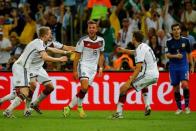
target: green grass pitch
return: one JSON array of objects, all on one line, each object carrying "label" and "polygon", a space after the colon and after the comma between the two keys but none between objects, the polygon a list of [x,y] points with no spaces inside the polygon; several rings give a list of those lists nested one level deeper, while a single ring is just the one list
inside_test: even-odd
[{"label": "green grass pitch", "polygon": [[36,112],[33,112],[32,117],[28,118],[23,117],[23,111],[15,111],[14,113],[17,118],[13,118],[9,119],[2,116],[2,109],[0,112],[0,131],[196,131],[196,112],[191,112],[191,114],[187,115],[184,113],[178,116],[174,115],[174,112],[158,111],[152,111],[151,116],[145,117],[142,111],[128,111],[124,112],[125,119],[116,120],[112,120],[107,118],[114,112],[110,111],[86,111],[88,117],[84,119],[80,119],[77,111],[72,111],[70,118],[63,118],[62,111],[43,111],[43,115],[36,114]]}]

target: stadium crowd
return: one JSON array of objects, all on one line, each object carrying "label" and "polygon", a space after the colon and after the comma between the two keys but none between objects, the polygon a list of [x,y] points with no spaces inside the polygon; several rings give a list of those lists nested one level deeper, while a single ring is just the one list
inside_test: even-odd
[{"label": "stadium crowd", "polygon": [[[141,30],[145,37],[145,43],[149,44],[153,50],[158,62],[159,70],[167,70],[168,66],[168,59],[166,59],[165,54],[166,41],[171,37],[171,25],[175,23],[180,23],[182,31],[181,35],[188,38],[190,42],[192,50],[192,55],[196,64],[196,11],[195,0],[38,0],[0,0],[0,70],[5,71],[10,71],[13,63],[19,57],[26,45],[36,37],[36,32],[39,27],[45,25],[50,27],[53,35],[53,39],[67,45],[75,46],[80,37],[86,35],[87,22],[89,19],[93,19],[97,21],[99,28],[99,33],[97,34],[104,38],[106,43],[104,52],[105,62],[105,70],[113,70],[117,71],[122,70],[130,70],[134,69],[134,57],[121,53],[117,53],[116,48],[120,46],[129,49],[134,49],[133,45],[131,44],[132,32],[137,30]],[[73,66],[74,52],[67,55],[69,59],[67,62],[58,63],[46,62],[45,67],[47,71],[57,71],[72,70]]]}]

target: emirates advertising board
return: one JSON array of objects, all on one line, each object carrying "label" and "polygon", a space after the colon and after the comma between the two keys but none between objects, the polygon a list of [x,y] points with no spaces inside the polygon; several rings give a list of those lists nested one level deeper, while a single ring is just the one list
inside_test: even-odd
[{"label": "emirates advertising board", "polygon": [[[85,110],[115,110],[119,95],[119,89],[122,84],[128,79],[132,72],[104,72],[103,76],[101,77],[96,76],[94,81],[84,99],[83,105]],[[53,92],[44,100],[40,104],[40,108],[43,110],[59,110],[63,109],[63,107],[67,105],[76,94],[80,86],[80,82],[74,80],[72,72],[49,72],[49,75],[53,83],[55,88]],[[177,110],[176,106],[173,93],[173,88],[170,84],[168,72],[160,72],[160,76],[158,82],[149,87],[149,94],[152,110]],[[141,92],[136,92],[134,89],[128,92],[125,106],[124,107],[125,110],[144,110],[144,105]],[[12,82],[12,72],[0,72],[0,98],[8,94],[12,91],[13,87]],[[190,91],[190,107],[192,111],[196,111],[196,73],[190,75],[190,79],[189,83]],[[34,101],[40,93],[44,88],[42,85],[37,84],[37,87],[35,91],[33,97]],[[0,106],[0,110],[5,109],[10,103],[9,101]],[[19,110],[24,109],[24,104],[21,104],[17,109]],[[182,103],[184,106],[184,100],[182,96]],[[183,94],[183,90],[181,88],[181,95]]]}]

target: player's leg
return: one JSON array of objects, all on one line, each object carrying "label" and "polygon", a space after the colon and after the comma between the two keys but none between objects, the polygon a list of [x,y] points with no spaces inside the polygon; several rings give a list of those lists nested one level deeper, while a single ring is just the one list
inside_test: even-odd
[{"label": "player's leg", "polygon": [[4,103],[5,101],[9,101],[14,99],[16,96],[16,92],[14,91],[9,94],[1,98],[0,99],[0,105]]},{"label": "player's leg", "polygon": [[15,87],[18,88],[17,91],[17,95],[14,99],[13,101],[3,113],[3,115],[6,117],[10,117],[8,118],[13,117],[12,113],[14,109],[20,105],[22,101],[25,101],[23,100],[27,99],[29,91],[29,88],[27,87]]},{"label": "player's leg", "polygon": [[30,80],[29,85],[30,83],[29,91],[29,95],[27,100],[26,98],[25,105],[24,116],[27,117],[31,116],[31,112],[32,110],[30,106],[32,99],[34,91],[36,88],[37,83],[36,78],[37,77],[31,77]]},{"label": "player's leg", "polygon": [[180,85],[179,87],[180,83],[180,72],[179,74],[180,70],[170,70],[169,74],[170,73],[171,86],[172,85],[174,89],[174,96],[176,103],[178,109],[176,110],[175,114],[178,115],[182,113],[181,97],[180,92]]},{"label": "player's leg", "polygon": [[148,87],[146,87],[141,90],[142,91],[142,95],[145,106],[145,114],[144,112],[145,116],[150,115],[151,111],[150,103],[148,91]]},{"label": "player's leg", "polygon": [[37,112],[40,114],[42,114],[42,113],[39,108],[39,103],[45,99],[50,93],[51,95],[51,93],[54,89],[54,87],[51,81],[49,81],[42,84],[46,87],[45,88],[34,102],[31,103],[30,106],[32,108]]},{"label": "player's leg", "polygon": [[68,117],[70,114],[71,109],[78,104],[78,110],[80,114],[81,119],[82,118],[86,117],[86,113],[85,115],[84,111],[82,107],[83,97],[84,99],[86,92],[87,94],[88,88],[88,78],[84,77],[86,78],[82,78],[80,79],[81,87],[81,88],[71,101],[68,106],[64,107],[63,113],[64,117]]},{"label": "player's leg", "polygon": [[91,84],[93,80],[96,73],[96,71],[91,71],[89,68],[85,67],[80,67],[82,66],[78,67],[79,76],[81,85],[81,87],[77,94],[75,96],[71,101],[67,107],[64,107],[64,109],[63,113],[64,117],[66,117],[70,115],[70,110],[75,106],[78,104],[78,110],[80,114],[81,119],[82,118],[86,117],[86,115],[82,107],[82,103],[85,96],[88,90],[89,86],[89,84]]},{"label": "player's leg", "polygon": [[116,114],[115,112],[112,116],[112,119],[116,119],[123,118],[123,108],[125,101],[126,103],[126,98],[128,90],[129,90],[131,87],[132,89],[131,84],[129,80],[125,82],[120,88],[120,92],[118,101],[117,105]]},{"label": "player's leg", "polygon": [[132,85],[133,87],[137,92],[141,90],[142,92],[143,97],[145,105],[145,110],[144,115],[146,116],[150,115],[151,111],[150,102],[148,94],[148,86],[149,86],[157,82],[158,80],[157,76],[153,76],[155,77],[151,76],[146,75],[138,77],[135,81],[133,81]]},{"label": "player's leg", "polygon": [[34,109],[34,110],[40,114],[42,114],[42,113],[39,108],[39,103],[47,97],[54,89],[54,87],[46,71],[42,68],[38,69],[31,69],[31,73],[32,73],[37,76],[36,78],[38,82],[45,86],[45,88],[34,102],[31,102],[30,107]]},{"label": "player's leg", "polygon": [[12,115],[12,111],[26,98],[27,98],[29,91],[27,90],[29,90],[28,86],[29,76],[27,70],[20,65],[16,64],[14,64],[12,68],[13,76],[13,84],[15,87],[17,96],[15,98],[8,108],[3,112],[3,115],[7,117],[11,117]]},{"label": "player's leg", "polygon": [[186,114],[190,114],[189,102],[190,98],[188,97],[190,97],[189,84],[188,86],[189,74],[188,69],[183,69],[185,70],[181,70],[181,77],[180,75],[181,83],[181,87],[183,90],[183,94],[185,102],[185,112]]}]

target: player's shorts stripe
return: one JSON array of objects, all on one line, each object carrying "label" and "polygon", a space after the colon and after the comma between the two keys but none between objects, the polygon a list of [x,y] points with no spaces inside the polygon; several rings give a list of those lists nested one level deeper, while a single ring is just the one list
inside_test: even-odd
[{"label": "player's shorts stripe", "polygon": [[27,71],[25,67],[24,70],[24,76],[25,86],[28,86],[28,80]]},{"label": "player's shorts stripe", "polygon": [[79,76],[81,76],[81,64],[79,62],[78,67]]}]

